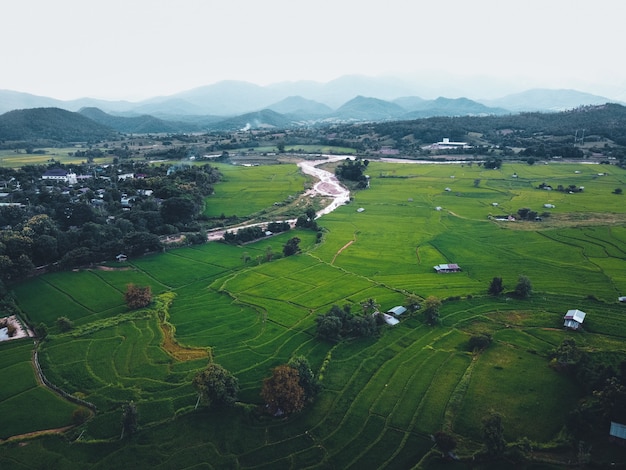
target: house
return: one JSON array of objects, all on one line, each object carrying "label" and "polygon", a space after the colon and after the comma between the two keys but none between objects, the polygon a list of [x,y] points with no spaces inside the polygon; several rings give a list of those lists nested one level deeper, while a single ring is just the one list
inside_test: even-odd
[{"label": "house", "polygon": [[622,445],[626,445],[626,425],[611,421],[610,426],[609,437],[609,441],[619,443]]},{"label": "house", "polygon": [[457,264],[451,263],[453,264],[441,264],[433,267],[437,273],[449,273],[460,272],[461,268]]},{"label": "house", "polygon": [[68,184],[77,184],[77,177],[75,173],[66,171],[66,170],[59,168],[54,168],[46,171],[42,176],[42,180],[48,180],[64,182]]},{"label": "house", "polygon": [[390,315],[386,313],[382,313],[379,315],[382,315],[385,322],[390,325],[393,326],[399,323],[399,320],[391,315]]},{"label": "house", "polygon": [[407,310],[405,307],[401,306],[396,306],[391,309],[390,309],[385,313],[390,314],[397,316],[404,314]]},{"label": "house", "polygon": [[577,309],[568,310],[568,311],[564,317],[564,327],[569,328],[574,330],[578,330],[581,326],[585,318],[586,313],[581,311]]}]

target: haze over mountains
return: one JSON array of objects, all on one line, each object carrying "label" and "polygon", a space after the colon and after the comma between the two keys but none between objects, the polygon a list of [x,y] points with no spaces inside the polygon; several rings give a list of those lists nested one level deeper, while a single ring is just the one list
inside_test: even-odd
[{"label": "haze over mountains", "polygon": [[[71,111],[79,111],[98,122],[119,130],[136,127],[135,132],[162,132],[211,128],[232,128],[250,126],[284,127],[306,122],[367,121],[414,119],[436,116],[491,115],[511,114],[526,111],[559,111],[585,105],[596,105],[615,101],[608,98],[572,90],[535,89],[490,100],[463,98],[450,98],[424,99],[419,96],[419,85],[412,86],[400,80],[359,76],[345,76],[327,83],[307,81],[280,83],[264,86],[238,81],[224,81],[167,96],[156,97],[138,102],[101,100],[89,98],[67,101],[0,89],[0,113],[18,109],[45,107],[56,107]],[[121,121],[115,117],[135,118],[135,123],[127,120]]]}]

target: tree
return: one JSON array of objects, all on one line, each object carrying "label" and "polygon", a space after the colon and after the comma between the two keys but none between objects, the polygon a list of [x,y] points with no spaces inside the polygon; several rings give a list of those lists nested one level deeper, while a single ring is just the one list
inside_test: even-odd
[{"label": "tree", "polygon": [[317,335],[324,339],[331,341],[337,341],[341,340],[341,334],[343,322],[339,317],[331,315],[325,314],[327,315],[320,315],[316,318],[317,328]]},{"label": "tree", "polygon": [[72,422],[76,425],[80,425],[87,421],[91,415],[91,413],[86,408],[80,407],[74,410],[72,414]]},{"label": "tree", "polygon": [[57,319],[56,323],[61,332],[65,332],[70,331],[73,327],[73,322],[68,318],[64,316],[57,318]]},{"label": "tree", "polygon": [[152,299],[151,287],[147,286],[143,287],[135,285],[131,283],[127,285],[127,289],[125,295],[125,299],[127,306],[131,309],[137,309],[145,307],[151,303]]},{"label": "tree", "polygon": [[433,436],[436,445],[443,454],[446,455],[453,451],[457,445],[456,439],[448,434],[442,431],[437,431]]},{"label": "tree", "polygon": [[500,414],[493,412],[482,419],[483,427],[483,441],[486,447],[487,454],[493,457],[501,456],[505,450],[506,442],[504,439],[504,429],[502,423],[502,418]]},{"label": "tree", "polygon": [[500,294],[504,289],[503,283],[501,277],[494,277],[492,280],[488,289],[488,293],[491,295],[496,296]]},{"label": "tree", "polygon": [[613,192],[613,194],[620,195],[624,192],[623,191],[622,188],[616,188]]},{"label": "tree", "polygon": [[471,351],[479,350],[483,350],[487,348],[492,342],[492,338],[490,334],[476,334],[478,335],[473,335],[470,339],[468,343],[469,349]]},{"label": "tree", "polygon": [[410,312],[414,312],[420,309],[421,307],[421,303],[422,299],[416,295],[414,294],[408,294],[405,300],[404,305]]},{"label": "tree", "polygon": [[294,238],[289,239],[283,248],[283,254],[285,257],[289,256],[294,255],[300,252],[300,249],[299,244],[301,240],[297,237],[292,237]]},{"label": "tree", "polygon": [[515,294],[520,298],[524,299],[529,297],[532,293],[532,285],[530,279],[524,275],[519,275],[518,282],[515,288]]},{"label": "tree", "polygon": [[439,323],[440,319],[439,309],[441,305],[441,300],[434,296],[429,296],[424,303],[424,312],[426,323],[430,325],[435,325]]},{"label": "tree", "polygon": [[193,380],[193,384],[198,393],[198,399],[207,402],[211,407],[226,406],[231,406],[236,402],[237,396],[239,390],[238,379],[231,374],[230,372],[220,365],[215,363],[209,363],[205,369],[197,373]]},{"label": "tree", "polygon": [[173,224],[178,223],[186,223],[191,221],[196,212],[196,206],[193,201],[185,197],[171,197],[163,201],[160,211],[164,222]]},{"label": "tree", "polygon": [[39,323],[35,328],[34,331],[37,337],[41,339],[45,339],[47,337],[48,333],[48,329],[46,325],[42,322],[43,323]]},{"label": "tree", "polygon": [[375,300],[375,299],[370,298],[366,301],[361,302],[361,305],[363,312],[364,315],[371,314],[369,315],[376,313],[378,310],[380,306]]},{"label": "tree", "polygon": [[318,393],[321,387],[313,372],[307,359],[303,356],[298,356],[289,360],[287,365],[298,371],[300,385],[303,389],[305,394],[304,401],[312,400]]},{"label": "tree", "polygon": [[305,400],[305,392],[299,381],[300,378],[297,370],[287,365],[281,365],[274,368],[271,377],[264,379],[262,388],[261,395],[265,402],[268,412],[273,415],[286,414],[288,415],[299,411],[303,408]]},{"label": "tree", "polygon": [[138,423],[139,415],[136,406],[132,400],[124,405],[122,415],[122,431],[120,439],[124,438],[124,436],[131,437],[138,429]]}]

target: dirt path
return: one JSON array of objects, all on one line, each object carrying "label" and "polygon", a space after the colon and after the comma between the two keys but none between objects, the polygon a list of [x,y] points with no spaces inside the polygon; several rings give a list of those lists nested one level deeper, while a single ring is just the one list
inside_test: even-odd
[{"label": "dirt path", "polygon": [[18,435],[11,436],[3,440],[0,438],[0,442],[8,442],[22,440],[40,436],[42,435],[57,434],[61,434],[66,431],[73,428],[75,426],[72,425],[68,426],[50,429],[31,432]]},{"label": "dirt path", "polygon": [[352,240],[349,242],[337,251],[332,260],[329,264],[334,265],[334,263],[339,254],[346,249],[352,244],[353,244],[355,240]]}]

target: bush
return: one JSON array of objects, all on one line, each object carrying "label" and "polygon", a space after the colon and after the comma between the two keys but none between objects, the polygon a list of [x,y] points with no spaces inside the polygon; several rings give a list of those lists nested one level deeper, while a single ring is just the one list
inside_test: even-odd
[{"label": "bush", "polygon": [[480,334],[476,335],[473,335],[470,339],[468,343],[470,351],[483,350],[487,348],[492,342],[492,338],[490,334]]},{"label": "bush", "polygon": [[64,316],[57,318],[57,319],[56,323],[61,332],[65,332],[70,331],[73,327],[73,322],[68,318]]}]

